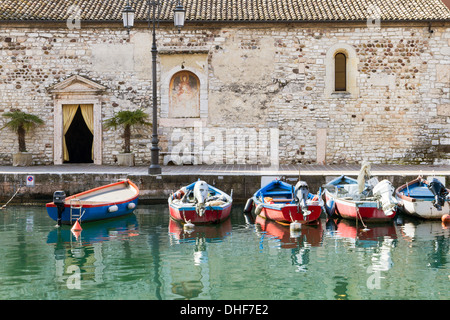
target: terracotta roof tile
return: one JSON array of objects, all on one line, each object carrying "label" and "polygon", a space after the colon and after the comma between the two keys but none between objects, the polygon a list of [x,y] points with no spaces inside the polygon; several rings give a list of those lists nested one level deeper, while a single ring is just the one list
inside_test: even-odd
[{"label": "terracotta roof tile", "polygon": [[[186,19],[192,21],[332,21],[363,21],[371,17],[370,8],[379,8],[382,20],[450,20],[450,11],[441,0],[182,0],[183,4],[187,11]],[[41,0],[0,0],[0,20],[24,21],[29,20],[60,21],[68,19],[71,13],[70,9],[74,4],[81,9],[81,16],[82,20],[98,21],[121,20],[121,13],[128,0],[59,0],[55,1]],[[137,20],[146,20],[148,13],[147,1],[143,0],[132,0]],[[160,14],[160,20],[172,20],[174,4],[170,4],[170,0],[160,0],[162,4]]]}]

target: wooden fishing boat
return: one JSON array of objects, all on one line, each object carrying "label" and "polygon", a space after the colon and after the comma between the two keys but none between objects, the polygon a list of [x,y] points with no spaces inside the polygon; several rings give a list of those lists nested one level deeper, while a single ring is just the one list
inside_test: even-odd
[{"label": "wooden fishing boat", "polygon": [[361,192],[358,180],[342,175],[325,185],[325,208],[329,216],[336,215],[342,218],[349,219],[362,219],[364,222],[369,221],[387,221],[391,220],[395,217],[397,202],[393,196],[394,189],[391,183],[386,180],[379,182],[375,179],[371,179],[371,183],[365,183]]},{"label": "wooden fishing boat", "polygon": [[[314,222],[319,218],[322,211],[323,201],[320,196],[320,190],[318,195],[310,194],[308,186],[305,181],[299,181],[295,187],[285,182],[278,180],[274,180],[260,189],[248,200],[244,210],[246,212],[250,212],[254,206],[255,214],[267,219],[281,223],[285,223],[291,224],[291,227],[297,228],[301,228],[301,224]],[[300,224],[294,227],[293,223]]]},{"label": "wooden fishing boat", "polygon": [[174,220],[179,221],[186,225],[197,224],[220,223],[229,217],[232,205],[232,196],[200,180],[184,187],[170,195],[168,199],[170,216]]},{"label": "wooden fishing boat", "polygon": [[137,186],[129,180],[125,180],[110,184],[79,193],[66,198],[63,191],[56,191],[54,194],[54,201],[46,204],[48,215],[54,220],[58,222],[58,225],[65,224],[72,224],[77,220],[80,222],[87,222],[113,218],[132,213],[137,206],[139,194],[139,190]]},{"label": "wooden fishing boat", "polygon": [[429,182],[420,176],[419,177],[401,186],[396,189],[396,197],[399,203],[399,207],[404,213],[425,219],[440,219],[445,214],[450,214],[450,190],[445,188],[443,184],[436,179]]}]

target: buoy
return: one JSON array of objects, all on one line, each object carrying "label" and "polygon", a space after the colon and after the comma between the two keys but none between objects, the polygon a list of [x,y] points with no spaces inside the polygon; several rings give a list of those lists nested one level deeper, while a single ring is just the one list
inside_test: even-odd
[{"label": "buoy", "polygon": [[71,231],[82,231],[82,229],[78,219],[77,219],[71,229]]},{"label": "buoy", "polygon": [[290,237],[292,238],[296,238],[300,237],[301,233],[301,223],[297,222],[299,221],[295,221],[290,224]]},{"label": "buoy", "polygon": [[301,223],[297,221],[295,221],[291,223],[290,226],[290,230],[293,231],[297,231],[301,230]]},{"label": "buoy", "polygon": [[130,210],[135,208],[136,206],[137,205],[133,202],[132,202],[128,204],[127,206],[128,210],[129,208]]},{"label": "buoy", "polygon": [[192,223],[191,222],[189,219],[184,225],[183,228],[186,231],[192,231],[194,229],[195,225]]},{"label": "buoy", "polygon": [[443,215],[442,215],[441,219],[443,223],[450,223],[450,216],[449,214],[445,214]]}]

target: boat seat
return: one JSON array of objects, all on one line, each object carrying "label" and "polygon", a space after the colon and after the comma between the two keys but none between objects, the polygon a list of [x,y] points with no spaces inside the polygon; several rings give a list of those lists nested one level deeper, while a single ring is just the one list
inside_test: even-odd
[{"label": "boat seat", "polygon": [[410,197],[433,197],[433,195],[431,191],[425,186],[422,186],[418,187],[410,188],[408,193],[408,189],[405,188],[403,191],[405,195],[407,195],[409,194]]},{"label": "boat seat", "polygon": [[292,202],[293,200],[292,198],[288,198],[278,197],[277,198],[269,197],[265,196],[267,197],[264,197],[264,202],[267,203],[272,204],[277,202],[279,203]]},{"label": "boat seat", "polygon": [[292,193],[290,192],[271,191],[267,192],[266,193],[265,191],[264,196],[269,196],[286,197],[291,197],[292,195]]},{"label": "boat seat", "polygon": [[275,202],[289,202],[293,201],[293,199],[289,198],[272,198],[272,201]]}]

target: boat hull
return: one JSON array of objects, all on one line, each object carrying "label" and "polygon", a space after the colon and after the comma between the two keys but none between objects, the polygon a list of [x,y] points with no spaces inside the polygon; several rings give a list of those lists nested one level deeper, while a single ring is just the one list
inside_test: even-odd
[{"label": "boat hull", "polygon": [[[193,224],[215,224],[220,223],[225,220],[230,216],[232,204],[232,197],[228,195],[224,192],[200,180],[189,185],[184,187],[170,195],[168,199],[170,219],[183,223],[189,222]],[[196,198],[189,198],[189,194],[195,193],[196,185],[197,183],[201,183],[203,187],[208,187],[207,193],[208,195],[204,200],[203,198],[204,207],[202,207],[203,214],[200,215],[200,207],[197,208],[198,203]],[[181,201],[186,197],[185,201]]]},{"label": "boat hull", "polygon": [[[61,223],[69,225],[73,224],[78,216],[80,222],[89,222],[114,218],[133,213],[138,204],[139,190],[132,182],[128,180],[108,185],[83,192],[67,198],[61,217]],[[72,202],[72,206],[67,202],[74,201],[76,199],[85,197],[92,193],[108,193],[110,188],[114,188],[122,183],[128,183],[135,191],[135,195],[131,196],[126,199],[118,199],[114,202],[96,202],[89,205],[89,201],[81,201],[81,206],[73,204],[77,202]],[[58,221],[58,207],[52,202],[46,204],[47,213],[51,219]],[[112,206],[117,206],[116,210],[110,210]]]},{"label": "boat hull", "polygon": [[441,211],[437,210],[433,205],[431,201],[416,199],[413,201],[399,198],[399,204],[403,213],[407,214],[425,219],[435,220],[440,219],[445,214],[450,214],[450,207],[448,202],[445,203]]},{"label": "boat hull", "polygon": [[389,216],[387,216],[381,208],[378,208],[378,203],[375,201],[359,201],[345,200],[340,198],[336,198],[331,195],[327,190],[325,193],[326,211],[331,215],[334,213],[339,216],[345,219],[351,219],[353,220],[361,218],[364,222],[369,221],[377,222],[386,221],[390,221],[395,217],[395,213]]},{"label": "boat hull", "polygon": [[296,221],[300,223],[310,223],[316,221],[320,216],[322,211],[322,207],[320,204],[314,205],[308,205],[307,210],[311,212],[309,215],[303,215],[301,207],[300,208],[295,204],[289,204],[267,205],[260,202],[255,201],[255,207],[262,206],[259,216],[271,220],[278,222],[285,223],[290,223]]},{"label": "boat hull", "polygon": [[171,204],[169,207],[170,217],[175,220],[183,223],[189,221],[194,224],[210,224],[219,223],[227,219],[230,215],[232,205],[231,203],[224,207],[207,207],[203,215],[202,216],[198,215],[194,207],[184,207],[178,206]]}]

